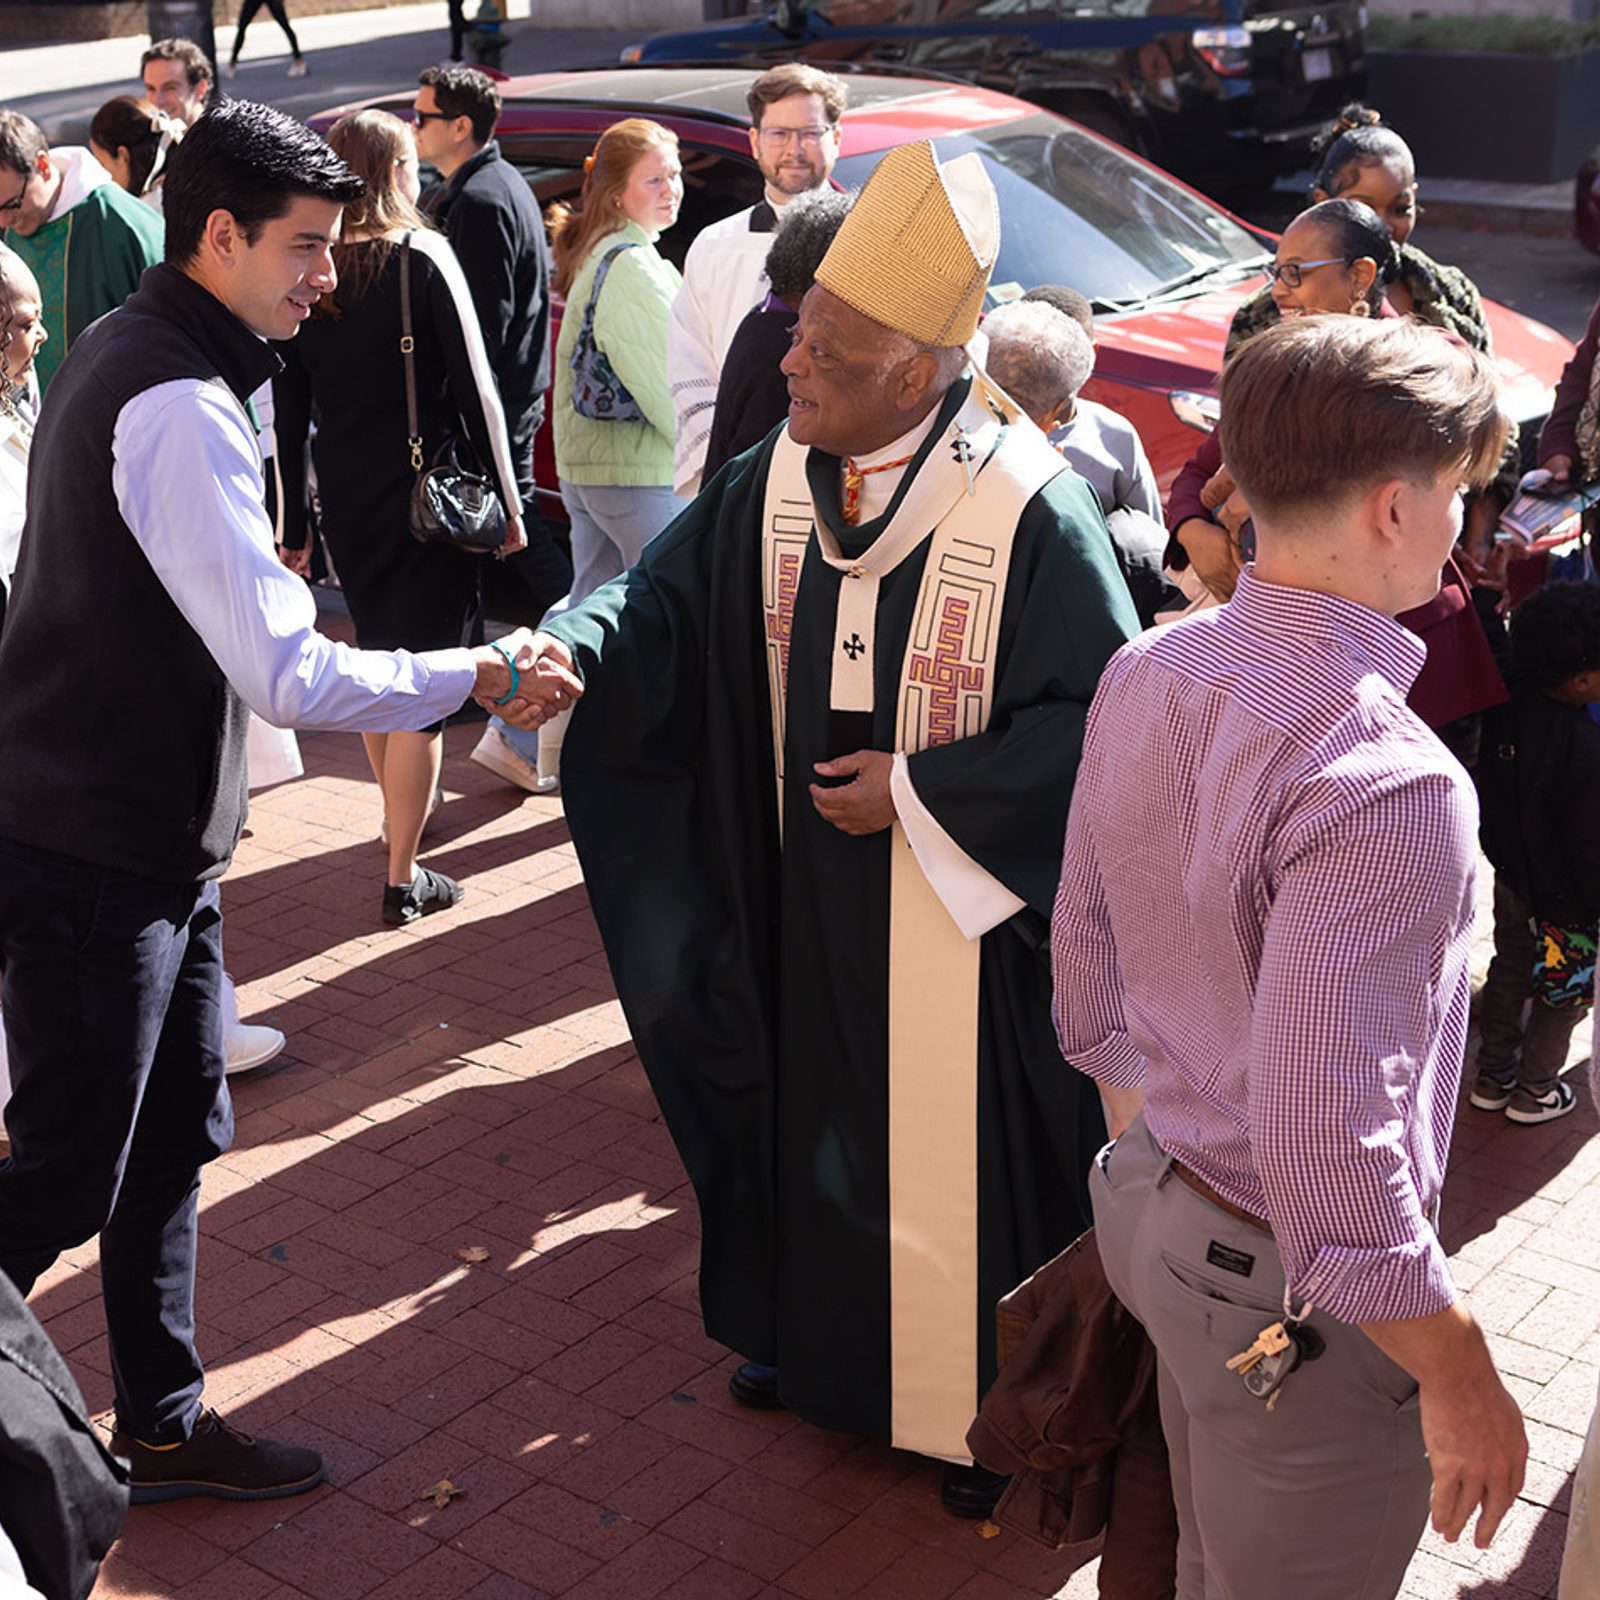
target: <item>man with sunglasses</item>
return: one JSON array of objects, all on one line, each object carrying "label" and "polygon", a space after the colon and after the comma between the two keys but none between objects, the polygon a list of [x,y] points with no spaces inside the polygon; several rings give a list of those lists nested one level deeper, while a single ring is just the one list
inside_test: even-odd
[{"label": "man with sunglasses", "polygon": [[761,303],[768,291],[765,261],[779,213],[792,197],[827,185],[840,150],[839,122],[848,100],[848,87],[843,80],[804,63],[787,63],[761,75],[751,85],[746,98],[751,117],[750,146],[766,184],[763,201],[704,229],[690,246],[683,270],[683,285],[674,303],[669,336],[668,373],[677,420],[674,485],[678,494],[689,498],[699,492],[722,363],[734,333],[747,312]]},{"label": "man with sunglasses", "polygon": [[0,109],[0,231],[39,281],[43,321],[52,335],[34,363],[40,388],[46,387],[76,338],[94,321],[123,302],[138,286],[142,271],[162,260],[164,232],[162,222],[152,209],[118,186],[85,146],[51,147],[38,125],[18,112]]}]

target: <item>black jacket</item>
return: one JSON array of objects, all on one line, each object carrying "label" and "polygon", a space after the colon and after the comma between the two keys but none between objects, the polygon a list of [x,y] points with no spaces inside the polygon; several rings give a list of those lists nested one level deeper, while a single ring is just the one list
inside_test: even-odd
[{"label": "black jacket", "polygon": [[450,241],[470,287],[505,413],[525,502],[532,497],[531,449],[544,408],[544,393],[551,384],[549,256],[542,216],[529,186],[515,167],[502,158],[497,142],[491,141],[456,172],[431,201],[433,216]]},{"label": "black jacket", "polygon": [[1538,918],[1563,926],[1582,927],[1600,920],[1600,833],[1593,821],[1600,808],[1600,729],[1584,708],[1567,705],[1534,688],[1516,688],[1509,704],[1487,711],[1477,777],[1482,815],[1481,836],[1484,851],[1500,875]]}]

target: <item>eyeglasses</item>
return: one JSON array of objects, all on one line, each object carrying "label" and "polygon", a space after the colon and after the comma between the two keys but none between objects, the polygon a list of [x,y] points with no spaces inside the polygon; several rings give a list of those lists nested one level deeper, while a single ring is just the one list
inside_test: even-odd
[{"label": "eyeglasses", "polygon": [[26,195],[28,179],[24,178],[22,185],[15,196],[0,203],[0,214],[19,212],[23,204]]},{"label": "eyeglasses", "polygon": [[802,148],[819,149],[825,140],[837,130],[829,127],[786,128],[782,127],[763,127],[758,130],[759,141],[767,148],[774,151],[787,149],[792,142],[797,142]]},{"label": "eyeglasses", "polygon": [[410,117],[414,124],[422,124],[429,120],[455,121],[455,117],[445,113],[424,111],[413,108],[410,112]]},{"label": "eyeglasses", "polygon": [[1275,261],[1268,262],[1263,269],[1269,280],[1283,283],[1286,288],[1295,289],[1301,286],[1304,274],[1310,270],[1331,264],[1349,265],[1347,258],[1322,258],[1308,261],[1279,263]]}]

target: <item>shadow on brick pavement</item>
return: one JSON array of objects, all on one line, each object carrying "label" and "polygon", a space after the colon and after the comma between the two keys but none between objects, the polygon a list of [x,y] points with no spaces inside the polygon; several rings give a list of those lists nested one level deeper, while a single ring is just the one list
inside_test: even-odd
[{"label": "shadow on brick pavement", "polygon": [[[762,1600],[1003,1600],[1093,1594],[1092,1551],[1053,1555],[1005,1532],[990,1540],[937,1507],[937,1468],[883,1446],[736,1407],[725,1393],[732,1356],[702,1334],[697,1313],[695,1204],[655,1108],[614,997],[557,800],[509,792],[466,760],[476,728],[447,733],[446,802],[428,859],[463,876],[470,894],[459,910],[405,931],[378,928],[377,799],[354,737],[306,737],[307,778],[256,798],[249,837],[223,889],[228,950],[246,1015],[289,1032],[282,1063],[235,1082],[238,1140],[204,1177],[199,1307],[210,1399],[241,1424],[321,1448],[330,1481],[309,1496],[250,1507],[197,1501],[133,1511],[96,1595],[214,1600],[453,1600],[546,1596]],[[1512,1600],[1553,1594],[1570,1484],[1600,1360],[1600,1149],[1586,1092],[1578,1114],[1546,1129],[1462,1110],[1444,1218],[1456,1269],[1528,1416],[1534,1457],[1524,1498],[1488,1554],[1427,1540],[1407,1580],[1409,1596]],[[34,1299],[97,1410],[112,1398],[93,1245],[59,1262]],[[424,1493],[444,1479],[461,1492],[440,1507]]]}]

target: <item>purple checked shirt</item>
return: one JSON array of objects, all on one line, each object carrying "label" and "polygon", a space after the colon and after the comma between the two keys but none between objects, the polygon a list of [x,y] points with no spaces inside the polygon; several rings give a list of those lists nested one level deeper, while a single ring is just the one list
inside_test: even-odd
[{"label": "purple checked shirt", "polygon": [[1293,1290],[1339,1321],[1389,1320],[1437,1313],[1455,1298],[1446,1258],[1428,1218],[1444,1177],[1467,1028],[1477,803],[1468,777],[1403,701],[1424,660],[1424,646],[1393,620],[1341,598],[1264,583],[1245,573],[1231,603],[1128,643],[1108,665],[1093,704],[1073,801],[1052,931],[1056,1026],[1063,1053],[1081,1070],[1109,1086],[1145,1085],[1145,1120],[1157,1141],[1232,1203],[1269,1220]]}]

